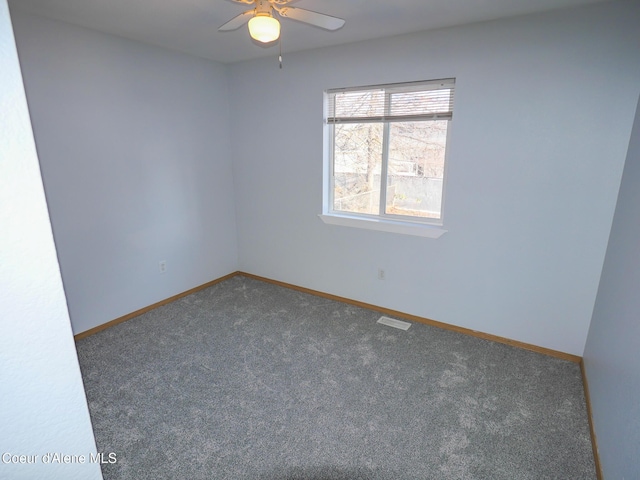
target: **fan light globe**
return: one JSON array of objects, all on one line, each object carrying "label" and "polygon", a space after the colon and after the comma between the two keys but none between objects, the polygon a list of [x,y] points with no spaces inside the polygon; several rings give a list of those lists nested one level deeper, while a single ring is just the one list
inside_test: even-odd
[{"label": "fan light globe", "polygon": [[274,41],[279,38],[280,32],[280,24],[278,20],[267,14],[259,15],[258,15],[250,19],[248,23],[248,27],[250,35],[253,39],[263,43],[268,43]]}]

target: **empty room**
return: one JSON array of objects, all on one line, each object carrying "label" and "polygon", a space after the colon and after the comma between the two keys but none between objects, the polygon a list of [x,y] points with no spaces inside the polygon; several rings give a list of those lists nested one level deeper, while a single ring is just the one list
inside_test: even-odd
[{"label": "empty room", "polygon": [[488,0],[483,2],[348,0],[139,0],[0,0],[0,450],[0,479],[98,479],[640,479],[640,296],[640,2],[629,0]]}]

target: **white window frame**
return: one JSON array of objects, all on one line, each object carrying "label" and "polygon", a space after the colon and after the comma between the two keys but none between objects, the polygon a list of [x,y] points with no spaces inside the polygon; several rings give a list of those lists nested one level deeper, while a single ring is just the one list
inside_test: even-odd
[{"label": "white window frame", "polygon": [[[449,149],[449,141],[453,106],[448,113],[436,113],[428,115],[407,115],[400,117],[390,117],[390,96],[399,92],[434,90],[445,88],[455,89],[455,78],[438,80],[337,89],[326,90],[324,96],[324,147],[323,211],[319,218],[328,224],[433,238],[438,238],[448,231],[443,228]],[[335,124],[340,121],[329,122],[328,118],[333,112],[329,105],[330,94],[342,92],[368,90],[385,90],[384,115],[377,118],[366,118],[367,123],[383,123],[383,135],[380,198],[380,214],[357,213],[334,210],[334,160]],[[390,124],[393,121],[427,121],[444,119],[449,121],[447,132],[440,217],[436,219],[432,218],[391,214],[385,213],[386,204],[388,161],[388,148]],[[347,119],[354,123],[359,123],[358,119]]]}]

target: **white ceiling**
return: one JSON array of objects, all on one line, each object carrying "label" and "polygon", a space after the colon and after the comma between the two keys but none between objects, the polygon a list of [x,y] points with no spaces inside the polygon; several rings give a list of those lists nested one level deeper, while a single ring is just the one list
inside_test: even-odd
[{"label": "white ceiling", "polygon": [[[251,6],[224,0],[9,0],[11,8],[37,14],[151,44],[226,63],[230,63],[277,54],[278,47],[265,48],[251,41],[246,26],[232,32],[217,32],[217,28]],[[338,31],[330,32],[288,19],[282,21],[282,49],[285,53],[382,37],[525,14],[598,2],[603,0],[295,0],[295,6],[347,19],[345,26]]]}]

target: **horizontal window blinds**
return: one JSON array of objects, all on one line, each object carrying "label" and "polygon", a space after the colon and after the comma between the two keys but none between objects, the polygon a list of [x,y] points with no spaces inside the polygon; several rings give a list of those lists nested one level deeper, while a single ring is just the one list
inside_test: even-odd
[{"label": "horizontal window blinds", "polygon": [[335,89],[327,91],[327,123],[333,124],[340,123],[365,123],[387,121],[391,122],[406,121],[445,120],[452,119],[455,79],[445,79],[425,82],[417,82],[401,84],[394,84],[355,88]]}]

